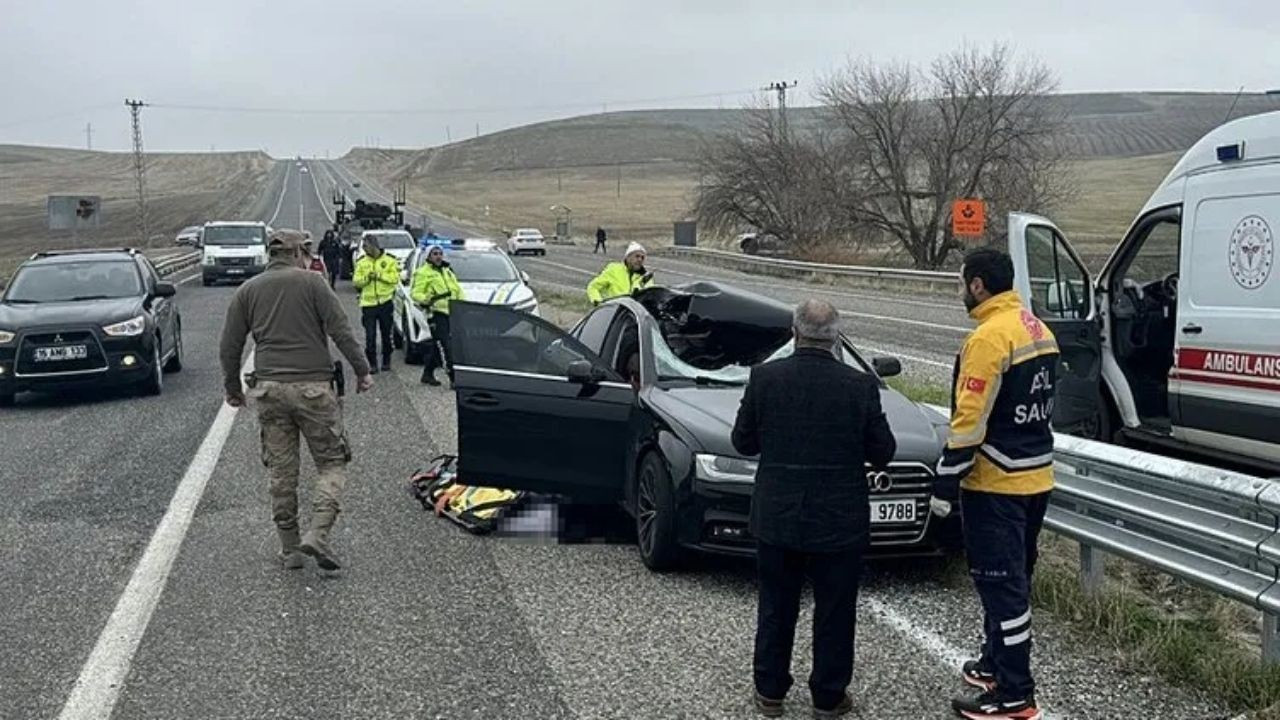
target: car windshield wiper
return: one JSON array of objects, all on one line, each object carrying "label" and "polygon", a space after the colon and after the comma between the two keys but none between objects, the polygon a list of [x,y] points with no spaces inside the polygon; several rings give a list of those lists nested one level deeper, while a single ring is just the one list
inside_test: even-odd
[{"label": "car windshield wiper", "polygon": [[702,375],[695,376],[673,375],[659,375],[658,381],[677,381],[690,382],[702,386],[738,387],[745,385],[744,381],[729,380]]},{"label": "car windshield wiper", "polygon": [[111,296],[101,295],[83,295],[81,296],[74,296],[68,300],[72,302],[81,301],[96,300],[111,299]]},{"label": "car windshield wiper", "polygon": [[7,304],[38,304],[42,301],[27,299],[20,299],[17,298],[13,299],[5,299],[3,302]]}]

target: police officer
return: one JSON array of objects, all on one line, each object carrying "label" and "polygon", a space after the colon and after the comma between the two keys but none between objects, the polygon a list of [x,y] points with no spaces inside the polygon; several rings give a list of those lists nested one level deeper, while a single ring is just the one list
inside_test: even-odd
[{"label": "police officer", "polygon": [[587,290],[589,300],[596,305],[615,297],[628,296],[639,290],[650,286],[653,281],[653,273],[645,269],[646,252],[644,246],[632,241],[626,249],[623,261],[610,263],[605,266],[601,273],[589,282]]},{"label": "police officer", "polygon": [[391,370],[392,340],[392,330],[394,319],[394,293],[400,282],[401,267],[397,260],[383,250],[374,236],[370,235],[364,238],[364,254],[356,264],[353,274],[353,286],[360,291],[359,301],[365,335],[365,352],[373,372],[377,372],[376,362],[379,336],[381,341],[382,371]]},{"label": "police officer", "polygon": [[449,304],[451,300],[461,300],[464,296],[457,277],[445,259],[442,247],[436,243],[428,247],[427,260],[414,274],[411,290],[411,300],[427,309],[430,331],[439,351],[430,354],[424,365],[421,382],[433,386],[441,385],[434,375],[436,367],[444,365],[451,381],[453,380],[453,364],[449,346],[451,329]]},{"label": "police officer", "polygon": [[[293,570],[303,567],[303,553],[315,557],[320,567],[331,570],[340,567],[329,547],[328,536],[340,511],[340,497],[346,483],[345,465],[351,457],[342,424],[341,408],[334,386],[335,368],[329,353],[330,338],[354,369],[360,393],[373,387],[369,367],[339,301],[322,276],[303,269],[303,234],[293,230],[274,231],[268,242],[269,262],[265,272],[241,285],[230,302],[221,340],[220,355],[227,404],[237,408],[246,404],[245,393],[239,373],[247,334],[255,337],[254,370],[249,379],[248,395],[255,400],[261,430],[262,456],[269,473],[272,514],[280,538],[282,564]],[[300,435],[305,439],[318,472],[312,503],[312,518],[305,536],[299,537],[297,487],[300,468]]]},{"label": "police officer", "polygon": [[983,247],[967,254],[961,269],[964,303],[978,325],[966,340],[954,365],[950,435],[935,478],[933,506],[935,513],[946,516],[958,500],[963,517],[964,539],[968,565],[984,610],[984,642],[979,658],[963,664],[962,679],[983,691],[977,697],[952,700],[953,710],[964,718],[1040,719],[1030,667],[1031,643],[1030,590],[1038,540],[1053,483],[1053,436],[1050,424],[1059,351],[1054,336],[1028,308],[1013,287],[1013,266],[1007,253]]}]

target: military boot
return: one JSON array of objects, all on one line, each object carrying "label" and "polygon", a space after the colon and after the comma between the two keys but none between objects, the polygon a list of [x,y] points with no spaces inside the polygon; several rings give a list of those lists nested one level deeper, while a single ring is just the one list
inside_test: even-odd
[{"label": "military boot", "polygon": [[336,520],[336,512],[330,510],[313,512],[312,523],[302,538],[300,551],[315,558],[318,566],[326,570],[338,570],[340,565],[330,549],[327,540],[329,532]]},{"label": "military boot", "polygon": [[280,558],[283,568],[292,570],[304,568],[304,558],[300,551],[300,538],[298,529],[294,528],[290,530],[277,529],[281,545]]}]

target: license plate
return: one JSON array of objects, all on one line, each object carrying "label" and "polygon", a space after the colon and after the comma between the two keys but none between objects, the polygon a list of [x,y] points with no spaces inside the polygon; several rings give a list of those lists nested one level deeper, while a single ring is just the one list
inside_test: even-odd
[{"label": "license plate", "polygon": [[909,499],[901,500],[883,500],[871,502],[871,523],[875,524],[888,523],[906,523],[916,521],[916,501]]},{"label": "license plate", "polygon": [[69,346],[36,348],[34,358],[38,362],[76,360],[87,358],[87,345],[71,345]]}]

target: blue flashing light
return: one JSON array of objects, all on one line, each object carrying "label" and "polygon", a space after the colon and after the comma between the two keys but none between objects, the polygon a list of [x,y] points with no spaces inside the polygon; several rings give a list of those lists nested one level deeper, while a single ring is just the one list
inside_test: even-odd
[{"label": "blue flashing light", "polygon": [[1217,146],[1217,158],[1219,162],[1239,161],[1243,156],[1243,143],[1236,143],[1236,144]]}]

